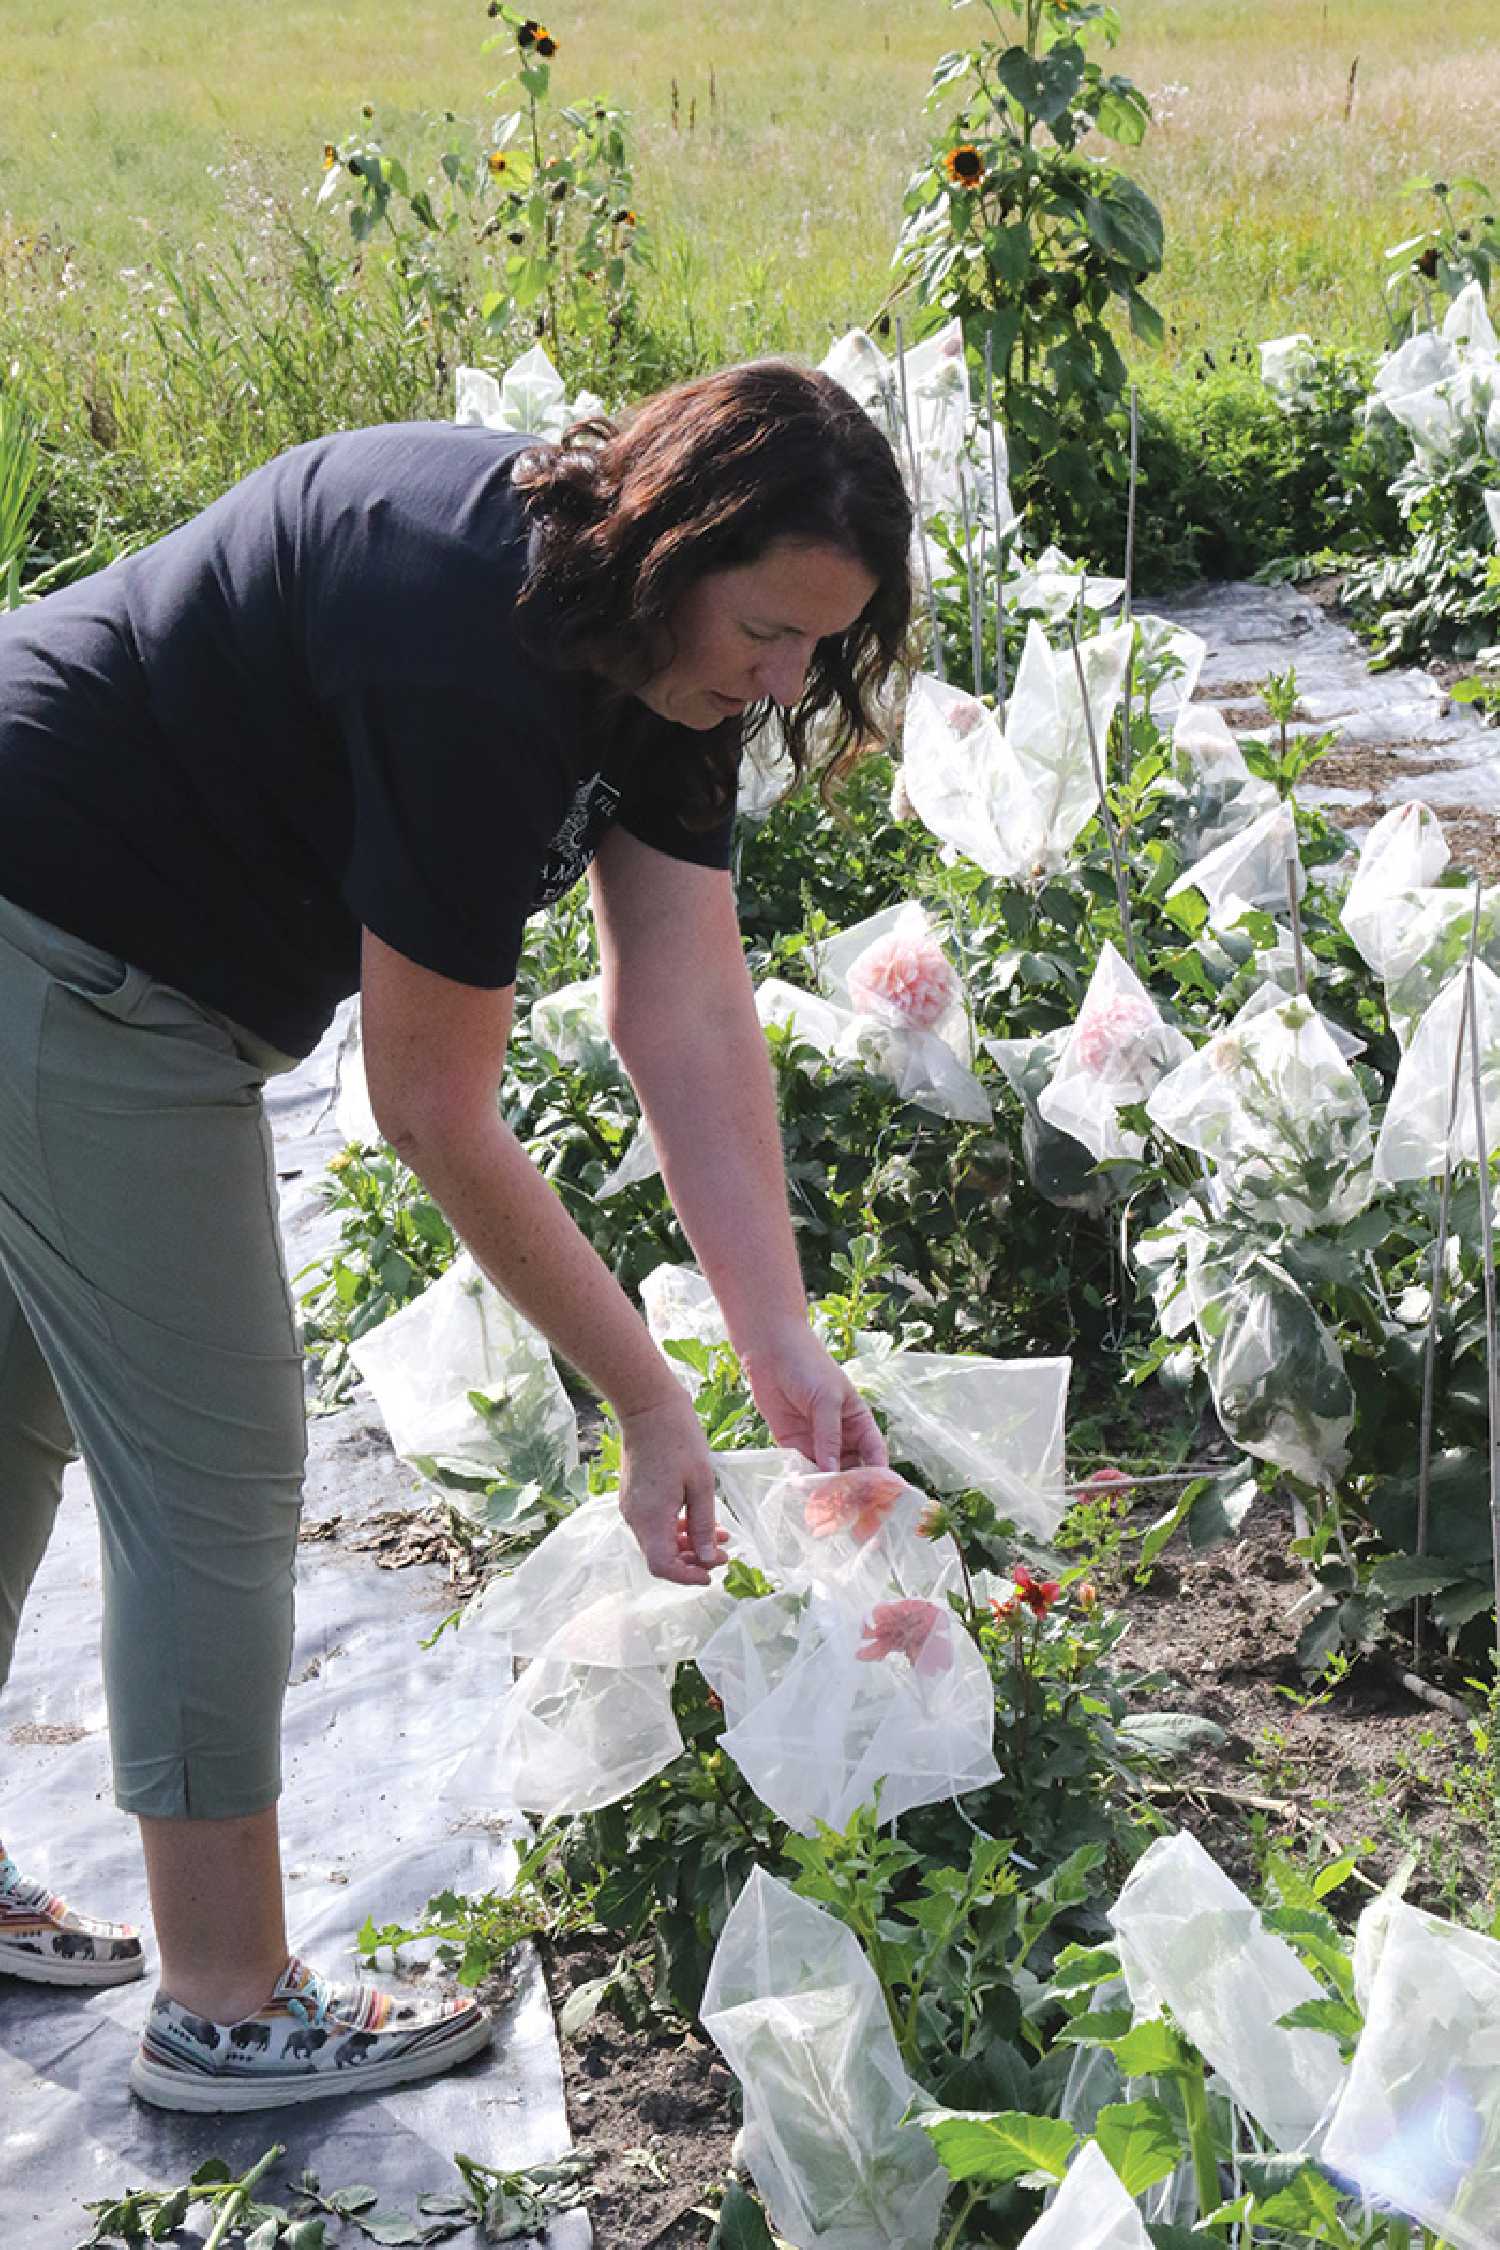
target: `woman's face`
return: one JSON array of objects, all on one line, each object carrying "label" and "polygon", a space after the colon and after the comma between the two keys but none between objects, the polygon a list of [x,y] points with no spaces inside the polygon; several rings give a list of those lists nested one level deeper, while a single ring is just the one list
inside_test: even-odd
[{"label": "woman's face", "polygon": [[638,698],[661,717],[706,731],[752,704],[769,699],[784,707],[798,702],[817,642],[844,634],[858,619],[878,589],[875,577],[846,551],[829,545],[784,539],[774,542],[754,563],[709,574],[683,597],[671,621],[676,651],[664,669],[636,690]]}]

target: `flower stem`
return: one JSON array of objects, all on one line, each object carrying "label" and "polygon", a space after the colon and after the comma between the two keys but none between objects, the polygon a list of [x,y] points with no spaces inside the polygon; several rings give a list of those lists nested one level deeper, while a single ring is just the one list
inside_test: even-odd
[{"label": "flower stem", "polygon": [[250,2202],[252,2191],[261,2179],[286,2152],[284,2144],[276,2144],[259,2159],[242,2178],[229,2185],[211,2232],[204,2245],[204,2250],[219,2250],[231,2230],[238,2224]]},{"label": "flower stem", "polygon": [[1205,2079],[1201,2071],[1190,2071],[1181,2080],[1183,2106],[1198,2198],[1200,2219],[1205,2219],[1221,2202],[1218,2160],[1214,2146]]},{"label": "flower stem", "polygon": [[941,2250],[956,2250],[969,2217],[981,2197],[982,2189],[971,2186],[952,2228],[944,2238]]}]

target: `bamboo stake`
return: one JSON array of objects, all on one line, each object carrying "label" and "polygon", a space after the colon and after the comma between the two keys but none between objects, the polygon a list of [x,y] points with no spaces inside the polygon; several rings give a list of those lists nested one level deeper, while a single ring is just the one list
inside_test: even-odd
[{"label": "bamboo stake", "polygon": [[976,563],[972,512],[969,504],[968,483],[961,457],[959,464],[959,486],[965,577],[971,647],[971,664],[974,698],[980,700],[983,694],[982,648],[980,626],[980,598]]},{"label": "bamboo stake", "polygon": [[1078,631],[1078,621],[1087,580],[1081,580],[1077,610],[1069,625],[1069,634],[1095,782],[1099,797],[1100,815],[1105,828],[1113,870],[1122,935],[1127,961],[1134,972],[1136,964],[1127,882],[1116,827],[1108,800],[1105,774],[1091,708]]},{"label": "bamboo stake", "polygon": [[916,534],[919,546],[930,625],[930,650],[934,672],[941,681],[945,679],[940,630],[923,514],[920,464],[915,442],[905,361],[904,324],[898,317],[896,323],[897,361],[903,425],[916,521]]},{"label": "bamboo stake", "polygon": [[[1139,425],[1137,385],[1131,384],[1129,394],[1130,434],[1124,574],[1123,623],[1133,625],[1133,586],[1135,562]],[[1128,783],[1132,773],[1132,709],[1134,674],[1135,643],[1133,633],[1125,677],[1121,735],[1121,763],[1123,780]]]},{"label": "bamboo stake", "polygon": [[1285,865],[1294,953],[1297,991],[1300,997],[1306,998],[1308,986],[1305,951],[1301,921],[1297,878],[1300,871],[1300,862],[1294,850],[1287,857]]},{"label": "bamboo stake", "polygon": [[996,716],[1002,731],[1006,724],[1007,682],[1004,630],[1005,620],[1005,549],[1000,526],[1000,483],[994,397],[994,356],[992,331],[987,331],[985,338],[985,392],[992,508],[995,528],[996,608]]},{"label": "bamboo stake", "polygon": [[[1435,1412],[1436,1362],[1439,1326],[1445,1286],[1445,1258],[1453,1180],[1453,1141],[1458,1119],[1469,1010],[1466,1004],[1460,1015],[1450,1082],[1444,1165],[1431,1277],[1429,1314],[1424,1349],[1423,1381],[1419,1425],[1417,1556],[1426,1555],[1430,1529],[1431,1465]],[[1482,889],[1476,884],[1465,976],[1469,976],[1477,949]],[[1422,1604],[1419,1596],[1413,1603],[1413,1660],[1419,1661],[1422,1650]]]},{"label": "bamboo stake", "polygon": [[[1471,1083],[1479,1177],[1483,1248],[1492,1561],[1498,1605],[1500,1601],[1500,1353],[1497,1349],[1497,1321],[1492,1209],[1492,1181],[1484,1102],[1474,967],[1472,961],[1466,970],[1466,1013],[1469,1030]],[[1500,1636],[1500,1607],[1497,1607],[1497,1636]]]}]

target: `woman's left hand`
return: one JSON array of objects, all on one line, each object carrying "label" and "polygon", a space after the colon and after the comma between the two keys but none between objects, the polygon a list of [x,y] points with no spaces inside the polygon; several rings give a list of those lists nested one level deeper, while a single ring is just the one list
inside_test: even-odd
[{"label": "woman's left hand", "polygon": [[778,1445],[799,1452],[820,1471],[887,1464],[887,1450],[872,1413],[809,1326],[802,1322],[742,1357],[751,1392]]}]

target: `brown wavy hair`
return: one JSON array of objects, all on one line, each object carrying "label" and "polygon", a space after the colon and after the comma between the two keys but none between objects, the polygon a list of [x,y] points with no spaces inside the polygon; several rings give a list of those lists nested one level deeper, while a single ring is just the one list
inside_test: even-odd
[{"label": "brown wavy hair", "polygon": [[[721,371],[654,396],[619,424],[601,417],[574,426],[557,445],[528,449],[512,471],[533,530],[530,566],[519,604],[522,635],[544,661],[583,664],[627,692],[642,685],[672,659],[672,618],[688,589],[708,573],[752,564],[778,539],[826,543],[860,561],[878,588],[850,630],[817,643],[800,700],[779,714],[785,745],[799,775],[816,766],[827,785],[880,737],[875,698],[905,653],[911,609],[912,510],[889,441],[835,380],[784,361],[765,361]],[[688,825],[712,826],[733,804],[741,743],[777,715],[768,702],[700,737],[659,779]]]}]

